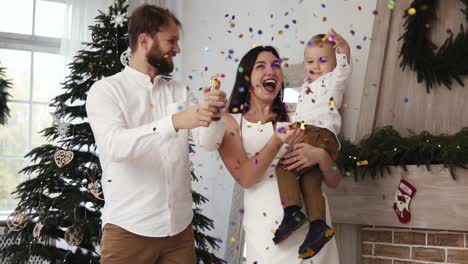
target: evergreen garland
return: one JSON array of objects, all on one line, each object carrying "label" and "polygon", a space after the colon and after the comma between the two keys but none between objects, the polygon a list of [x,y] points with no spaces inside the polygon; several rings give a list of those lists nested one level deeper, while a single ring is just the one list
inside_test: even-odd
[{"label": "evergreen garland", "polygon": [[5,68],[4,68],[0,66],[0,125],[5,125],[10,115],[10,109],[7,104],[8,100],[11,96],[7,90],[7,89],[11,88],[12,83],[8,80],[6,78],[5,72]]},{"label": "evergreen garland", "polygon": [[338,165],[346,176],[354,176],[356,180],[364,177],[370,174],[373,179],[379,174],[382,178],[386,172],[391,173],[391,166],[400,166],[405,170],[407,165],[424,165],[430,170],[432,164],[441,164],[449,169],[452,176],[455,180],[455,168],[459,168],[468,169],[468,127],[464,128],[454,135],[446,135],[434,136],[425,131],[417,135],[411,131],[409,137],[402,137],[399,132],[389,126],[374,130],[372,133],[364,138],[356,145],[351,143],[347,140],[341,140],[342,146],[337,162]]},{"label": "evergreen garland", "polygon": [[[444,85],[450,90],[454,80],[464,87],[463,79],[468,73],[468,30],[465,31],[463,25],[460,25],[460,32],[455,38],[452,32],[436,53],[435,51],[437,47],[431,40],[430,36],[431,30],[431,24],[436,18],[437,0],[414,0],[406,11],[404,17],[406,20],[404,25],[405,31],[399,40],[403,41],[401,48],[399,57],[401,58],[400,67],[404,70],[407,66],[417,73],[417,79],[419,83],[425,81],[427,94],[434,85]],[[468,0],[461,0],[465,7],[462,11],[465,15],[465,19],[468,23]]]}]

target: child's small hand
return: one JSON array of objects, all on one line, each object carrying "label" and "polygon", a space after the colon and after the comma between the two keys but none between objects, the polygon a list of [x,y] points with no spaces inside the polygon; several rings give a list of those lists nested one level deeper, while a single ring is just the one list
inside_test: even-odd
[{"label": "child's small hand", "polygon": [[337,33],[332,29],[330,33],[334,35],[335,46],[334,46],[339,54],[344,54],[347,56],[348,62],[349,64],[350,56],[350,48],[347,42],[341,35]]}]

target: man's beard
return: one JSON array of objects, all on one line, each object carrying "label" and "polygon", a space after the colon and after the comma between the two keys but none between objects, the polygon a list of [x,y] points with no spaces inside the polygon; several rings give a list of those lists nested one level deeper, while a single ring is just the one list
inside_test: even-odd
[{"label": "man's beard", "polygon": [[156,46],[156,52],[152,49],[147,55],[147,60],[149,64],[158,70],[159,74],[166,75],[164,74],[169,74],[173,71],[174,67],[174,66],[171,59],[169,59],[173,56],[167,54],[167,58],[161,54],[161,51]]}]

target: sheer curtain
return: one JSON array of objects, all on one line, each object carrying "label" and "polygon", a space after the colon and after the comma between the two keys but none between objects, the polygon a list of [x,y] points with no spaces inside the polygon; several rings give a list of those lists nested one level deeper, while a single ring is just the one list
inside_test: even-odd
[{"label": "sheer curtain", "polygon": [[113,1],[109,0],[66,0],[66,10],[64,20],[64,24],[69,26],[65,28],[61,42],[61,54],[69,58],[73,57],[77,51],[83,48],[82,42],[87,42],[91,41],[91,33],[88,27],[94,24],[94,18],[99,14],[98,10],[105,12],[107,12],[107,7],[111,5]]}]

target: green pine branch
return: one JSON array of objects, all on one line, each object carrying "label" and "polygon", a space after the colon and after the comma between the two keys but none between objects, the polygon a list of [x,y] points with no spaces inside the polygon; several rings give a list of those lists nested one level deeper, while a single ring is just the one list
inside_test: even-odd
[{"label": "green pine branch", "polygon": [[[364,138],[357,144],[352,144],[346,139],[341,140],[342,146],[337,163],[346,176],[354,176],[357,181],[358,177],[362,179],[369,175],[373,178],[377,176],[383,177],[386,172],[390,174],[392,166],[399,166],[405,169],[409,165],[426,166],[429,170],[433,164],[441,164],[449,169],[451,174],[454,179],[456,178],[455,169],[457,168],[468,169],[468,127],[464,128],[454,135],[441,135],[435,136],[425,132],[418,134],[411,131],[409,137],[402,137],[399,132],[390,127],[383,127],[375,130],[369,135]],[[362,164],[364,160],[368,165],[358,165],[358,161]]]},{"label": "green pine branch", "polygon": [[7,104],[8,101],[11,96],[7,90],[12,87],[12,83],[8,80],[6,79],[5,70],[5,68],[1,67],[0,68],[0,125],[5,125],[7,122],[7,120],[10,116],[10,109],[8,105]]}]

